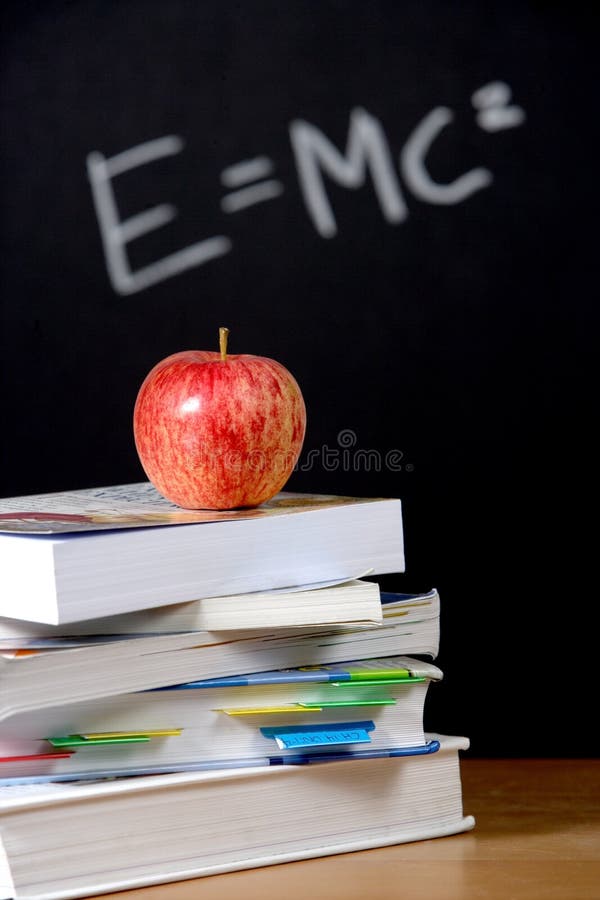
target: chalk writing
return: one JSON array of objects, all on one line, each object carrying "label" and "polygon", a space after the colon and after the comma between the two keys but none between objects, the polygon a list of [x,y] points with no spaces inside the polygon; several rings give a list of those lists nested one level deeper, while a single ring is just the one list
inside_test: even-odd
[{"label": "chalk writing", "polygon": [[108,159],[98,152],[90,153],[87,158],[87,168],[102,239],[109,278],[115,291],[122,295],[133,294],[189,269],[225,254],[231,249],[231,242],[228,237],[218,236],[197,242],[134,272],[130,268],[125,245],[143,234],[163,226],[174,219],[178,211],[170,204],[162,204],[121,222],[111,182],[116,176],[161,158],[181,152],[183,141],[179,136],[167,136],[137,146]]},{"label": "chalk writing", "polygon": [[221,209],[226,213],[235,212],[254,204],[275,198],[283,192],[283,185],[275,179],[268,179],[247,187],[242,186],[271,174],[273,169],[273,162],[266,157],[257,157],[228,167],[221,172],[221,182],[226,187],[236,187],[236,190],[224,196],[221,201]]},{"label": "chalk writing", "polygon": [[488,84],[475,91],[471,99],[472,104],[478,111],[476,118],[477,123],[484,131],[493,132],[519,126],[525,121],[526,116],[524,111],[521,107],[514,105],[509,105],[512,95],[510,87],[502,81],[496,81]]},{"label": "chalk writing", "polygon": [[[345,152],[339,150],[316,125],[299,118],[289,124],[290,144],[301,194],[307,214],[318,234],[326,240],[338,234],[338,226],[325,181],[352,190],[363,188],[369,177],[384,220],[393,226],[404,222],[410,214],[402,187],[419,201],[434,205],[456,205],[493,184],[493,173],[485,167],[475,167],[445,183],[437,181],[428,170],[427,157],[437,137],[455,121],[451,108],[440,106],[428,112],[414,128],[404,143],[396,165],[382,123],[364,108],[351,109]],[[110,284],[119,295],[130,295],[227,254],[234,248],[232,238],[221,234],[207,237],[136,270],[131,269],[126,245],[148,233],[165,226],[178,215],[173,204],[163,203],[122,220],[119,215],[113,182],[133,169],[182,152],[185,141],[178,135],[168,135],[139,145],[109,158],[97,151],[88,154],[86,163]],[[221,211],[229,216],[243,211],[252,206],[280,198],[285,190],[282,182],[273,177],[275,165],[269,157],[261,155],[229,165],[220,172],[221,185],[228,190],[220,200]],[[526,118],[524,109],[511,103],[511,88],[502,81],[493,81],[476,90],[471,97],[477,125],[486,132],[491,133],[523,125]]]},{"label": "chalk writing", "polygon": [[452,111],[445,107],[438,107],[430,112],[414,130],[408,139],[401,153],[401,170],[405,180],[414,195],[419,199],[432,204],[453,205],[462,202],[475,192],[488,186],[492,180],[492,174],[487,169],[481,168],[473,169],[447,184],[441,184],[433,180],[425,166],[425,158],[433,142],[438,135],[454,118]]},{"label": "chalk writing", "polygon": [[294,121],[290,126],[290,138],[295,155],[301,188],[307,209],[318,232],[324,237],[333,237],[337,232],[336,222],[324,188],[321,170],[325,170],[334,181],[347,188],[358,188],[364,184],[368,166],[383,214],[389,223],[401,222],[408,215],[385,135],[379,122],[362,109],[356,109],[351,114],[346,156],[342,156],[317,127],[303,121]]}]

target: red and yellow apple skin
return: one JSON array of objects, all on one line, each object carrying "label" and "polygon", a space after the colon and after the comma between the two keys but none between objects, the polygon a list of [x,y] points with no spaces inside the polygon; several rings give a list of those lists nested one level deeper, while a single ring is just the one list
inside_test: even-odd
[{"label": "red and yellow apple skin", "polygon": [[257,506],[274,496],[288,480],[301,452],[306,426],[306,409],[300,388],[291,373],[281,364],[265,357],[190,350],[176,353],[159,362],[148,374],[141,386],[135,403],[133,424],[135,443],[140,461],[149,480],[164,497],[180,507],[222,510]]}]

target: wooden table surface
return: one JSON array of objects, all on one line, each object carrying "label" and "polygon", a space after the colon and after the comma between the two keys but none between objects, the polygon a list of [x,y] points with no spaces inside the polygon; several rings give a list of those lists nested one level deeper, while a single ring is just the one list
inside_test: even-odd
[{"label": "wooden table surface", "polygon": [[482,760],[465,758],[462,762],[464,811],[477,817],[474,832],[426,841],[213,876],[102,896],[106,900],[266,900],[409,900],[472,900],[600,900],[600,760]]}]

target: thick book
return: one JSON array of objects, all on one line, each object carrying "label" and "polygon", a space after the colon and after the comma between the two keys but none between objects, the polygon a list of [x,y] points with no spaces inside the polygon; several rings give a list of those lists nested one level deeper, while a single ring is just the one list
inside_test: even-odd
[{"label": "thick book", "polygon": [[425,655],[435,658],[439,647],[439,597],[436,590],[423,594],[382,594],[383,623],[369,628],[286,629],[232,632],[197,632],[136,637],[126,636],[89,636],[87,646],[69,646],[69,637],[61,643],[51,639],[49,649],[0,650],[0,721],[17,713],[123,693],[144,690],[197,680],[299,666],[313,666],[388,656]]},{"label": "thick book", "polygon": [[84,491],[0,499],[0,615],[50,624],[60,624],[198,599],[351,579],[361,572],[379,574],[404,571],[404,549],[400,500],[283,493],[257,508],[228,511],[184,510],[163,499],[148,482]]},{"label": "thick book", "polygon": [[0,786],[8,779],[43,776],[88,778],[100,774],[113,776],[211,762],[233,765],[238,760],[259,759],[275,754],[291,756],[299,752],[329,752],[394,747],[421,746],[425,743],[423,714],[429,683],[442,679],[442,672],[434,665],[404,656],[309,669],[290,669],[195,682],[174,688],[119,695],[16,715],[2,722],[0,737]]},{"label": "thick book", "polygon": [[293,627],[317,627],[342,624],[360,626],[382,624],[382,610],[379,587],[376,583],[357,579],[342,583],[316,587],[310,590],[292,589],[209,598],[60,625],[47,625],[9,618],[0,618],[0,650],[20,647],[25,640],[30,648],[35,647],[37,640],[42,648],[50,639],[71,637],[73,646],[78,638],[93,635],[131,635],[177,633],[193,631],[217,631]]},{"label": "thick book", "polygon": [[0,883],[2,883],[2,856],[7,894],[19,900],[59,900],[193,878],[200,876],[449,835],[473,828],[474,819],[463,814],[459,752],[469,747],[467,738],[434,736],[441,742],[439,751],[431,754],[251,768],[137,777],[98,783],[52,784],[0,788]]}]

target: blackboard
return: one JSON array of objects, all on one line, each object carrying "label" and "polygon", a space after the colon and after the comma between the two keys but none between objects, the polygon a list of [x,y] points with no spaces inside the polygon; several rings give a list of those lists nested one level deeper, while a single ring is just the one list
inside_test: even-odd
[{"label": "blackboard", "polygon": [[440,589],[444,609],[440,663],[447,677],[429,703],[430,728],[469,735],[476,754],[588,755],[592,750],[585,724],[584,688],[577,688],[567,708],[557,706],[557,682],[543,670],[585,672],[585,618],[578,629],[575,599],[585,617],[588,582],[580,506],[589,496],[593,470],[586,462],[591,405],[595,213],[592,129],[598,102],[592,91],[593,21],[577,4],[402,2],[187,2],[183,0],[51,0],[4,4],[2,35],[2,338],[2,440],[0,496],[135,481],[143,477],[132,440],[131,415],[137,389],[154,362],[179,349],[216,349],[218,326],[231,328],[230,350],[274,357],[294,372],[306,399],[309,423],[303,457],[288,486],[301,490],[403,498],[408,572],[382,581],[398,590]]}]

